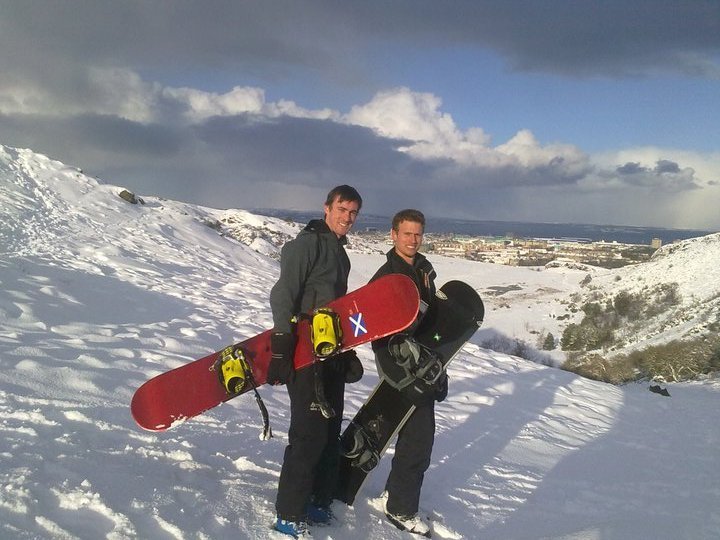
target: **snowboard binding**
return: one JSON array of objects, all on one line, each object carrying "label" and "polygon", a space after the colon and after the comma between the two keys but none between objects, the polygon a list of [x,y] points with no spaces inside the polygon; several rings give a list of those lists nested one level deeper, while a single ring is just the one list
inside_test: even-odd
[{"label": "snowboard binding", "polygon": [[218,370],[220,381],[228,394],[231,397],[243,391],[248,386],[252,389],[255,395],[256,402],[260,410],[263,420],[263,428],[261,436],[261,440],[267,440],[272,438],[272,431],[269,424],[269,416],[264,403],[257,389],[257,385],[254,379],[251,367],[247,360],[246,355],[242,348],[237,345],[229,346],[221,350],[212,369]]},{"label": "snowboard binding", "polygon": [[397,386],[402,388],[418,380],[423,382],[430,386],[434,385],[442,375],[444,368],[441,358],[438,354],[428,348],[423,346],[411,337],[405,334],[395,334],[388,343],[388,351],[397,365],[403,369],[405,375],[401,381],[396,381]]},{"label": "snowboard binding", "polygon": [[220,378],[223,385],[230,396],[239,393],[244,389],[249,377],[252,377],[252,371],[246,359],[245,354],[240,347],[229,346],[222,350],[218,356]]},{"label": "snowboard binding", "polygon": [[[319,360],[323,360],[340,350],[342,338],[342,331],[339,317],[336,312],[329,308],[317,308],[310,317],[311,338],[313,349],[313,355]],[[319,411],[327,420],[337,415],[325,397],[324,386],[321,374],[322,366],[316,363],[313,367],[314,371],[314,381],[315,399],[311,405],[311,410]]]},{"label": "snowboard binding", "polygon": [[352,435],[352,439],[348,442],[347,437],[343,437],[342,442],[343,446],[342,450],[342,454],[351,460],[351,465],[358,468],[367,473],[376,467],[380,460],[380,454],[377,449],[372,436],[358,424],[351,422]]},{"label": "snowboard binding", "polygon": [[316,357],[323,359],[329,357],[340,349],[342,338],[342,331],[339,316],[332,309],[326,308],[320,308],[315,310],[312,314],[310,322],[311,328],[311,336],[313,347],[313,352]]}]

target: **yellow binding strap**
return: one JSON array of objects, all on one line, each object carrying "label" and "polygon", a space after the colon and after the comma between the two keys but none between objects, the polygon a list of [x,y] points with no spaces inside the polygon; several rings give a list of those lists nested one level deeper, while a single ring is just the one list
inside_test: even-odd
[{"label": "yellow binding strap", "polygon": [[222,381],[226,391],[230,394],[235,394],[241,392],[245,387],[247,374],[251,371],[243,352],[240,347],[228,346],[220,352],[220,361]]},{"label": "yellow binding strap", "polygon": [[322,358],[328,357],[340,349],[342,340],[342,332],[338,315],[332,309],[326,308],[319,308],[313,312],[311,320],[312,340],[314,353],[317,357]]}]

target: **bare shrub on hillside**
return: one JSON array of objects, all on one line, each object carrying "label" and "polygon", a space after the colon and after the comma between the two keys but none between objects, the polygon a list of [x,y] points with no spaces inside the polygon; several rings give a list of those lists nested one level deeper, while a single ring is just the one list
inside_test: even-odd
[{"label": "bare shrub on hillside", "polygon": [[720,371],[720,337],[701,337],[694,340],[682,341],[673,341],[663,345],[653,346],[625,355],[618,355],[609,359],[596,353],[585,354],[573,353],[563,365],[562,368],[588,378],[614,384],[620,384],[633,381],[660,379],[673,382],[695,379],[700,375]]},{"label": "bare shrub on hillside", "polygon": [[617,334],[619,330],[625,333],[637,331],[650,319],[666,312],[681,302],[678,284],[674,282],[660,285],[651,290],[647,289],[636,293],[625,290],[619,292],[611,300],[595,292],[589,295],[586,302],[581,308],[585,315],[579,324],[574,323],[565,328],[561,340],[562,350],[589,351],[601,349],[607,350],[617,344]]}]

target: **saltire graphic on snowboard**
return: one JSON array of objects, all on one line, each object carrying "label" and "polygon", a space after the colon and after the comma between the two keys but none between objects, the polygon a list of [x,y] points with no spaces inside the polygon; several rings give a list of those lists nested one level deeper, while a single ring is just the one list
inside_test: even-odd
[{"label": "saltire graphic on snowboard", "polygon": [[[152,378],[139,387],[132,398],[131,414],[139,426],[150,431],[164,431],[176,424],[198,415],[224,402],[265,383],[271,355],[270,344],[271,329],[265,332]],[[334,354],[406,329],[416,320],[420,306],[419,294],[415,285],[409,277],[392,273],[329,303],[326,307],[331,309],[338,315],[342,337],[341,347]],[[296,332],[298,337],[294,360],[295,369],[303,369],[317,360],[313,353],[309,317],[299,317]],[[238,392],[228,393],[219,370],[222,354],[236,356],[242,370],[241,375],[246,381]]]},{"label": "saltire graphic on snowboard", "polygon": [[[338,484],[335,497],[351,506],[368,474],[377,464],[387,448],[415,409],[411,401],[383,378],[341,435],[341,445],[345,453],[341,458]],[[461,281],[450,281],[442,286],[412,337],[420,347],[428,360],[428,369],[423,376],[437,379],[436,369],[443,370],[482,324],[484,313],[484,306],[482,300],[473,288]]]}]

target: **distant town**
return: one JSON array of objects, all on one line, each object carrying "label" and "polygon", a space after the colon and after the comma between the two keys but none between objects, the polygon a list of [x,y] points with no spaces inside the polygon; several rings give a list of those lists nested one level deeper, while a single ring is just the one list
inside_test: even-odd
[{"label": "distant town", "polygon": [[[512,266],[543,266],[552,262],[578,263],[607,268],[616,268],[649,260],[654,252],[663,244],[659,238],[654,238],[649,245],[628,244],[616,242],[594,241],[583,239],[541,239],[516,237],[510,233],[502,237],[479,237],[450,234],[437,234],[427,233],[424,239],[424,252]],[[387,232],[380,232],[372,227],[356,233],[367,239],[380,242],[389,240]]]},{"label": "distant town", "polygon": [[[716,231],[613,225],[576,224],[568,223],[533,223],[529,222],[460,220],[449,218],[428,217],[427,228],[429,232],[425,234],[423,252],[513,266],[543,266],[553,262],[567,264],[574,263],[609,268],[617,268],[646,261],[664,244],[672,243],[689,238],[704,236]],[[390,217],[362,213],[352,233],[371,243],[389,243],[388,225]],[[270,209],[255,209],[256,213],[280,218],[290,222],[303,223],[318,216],[318,212]]]}]

